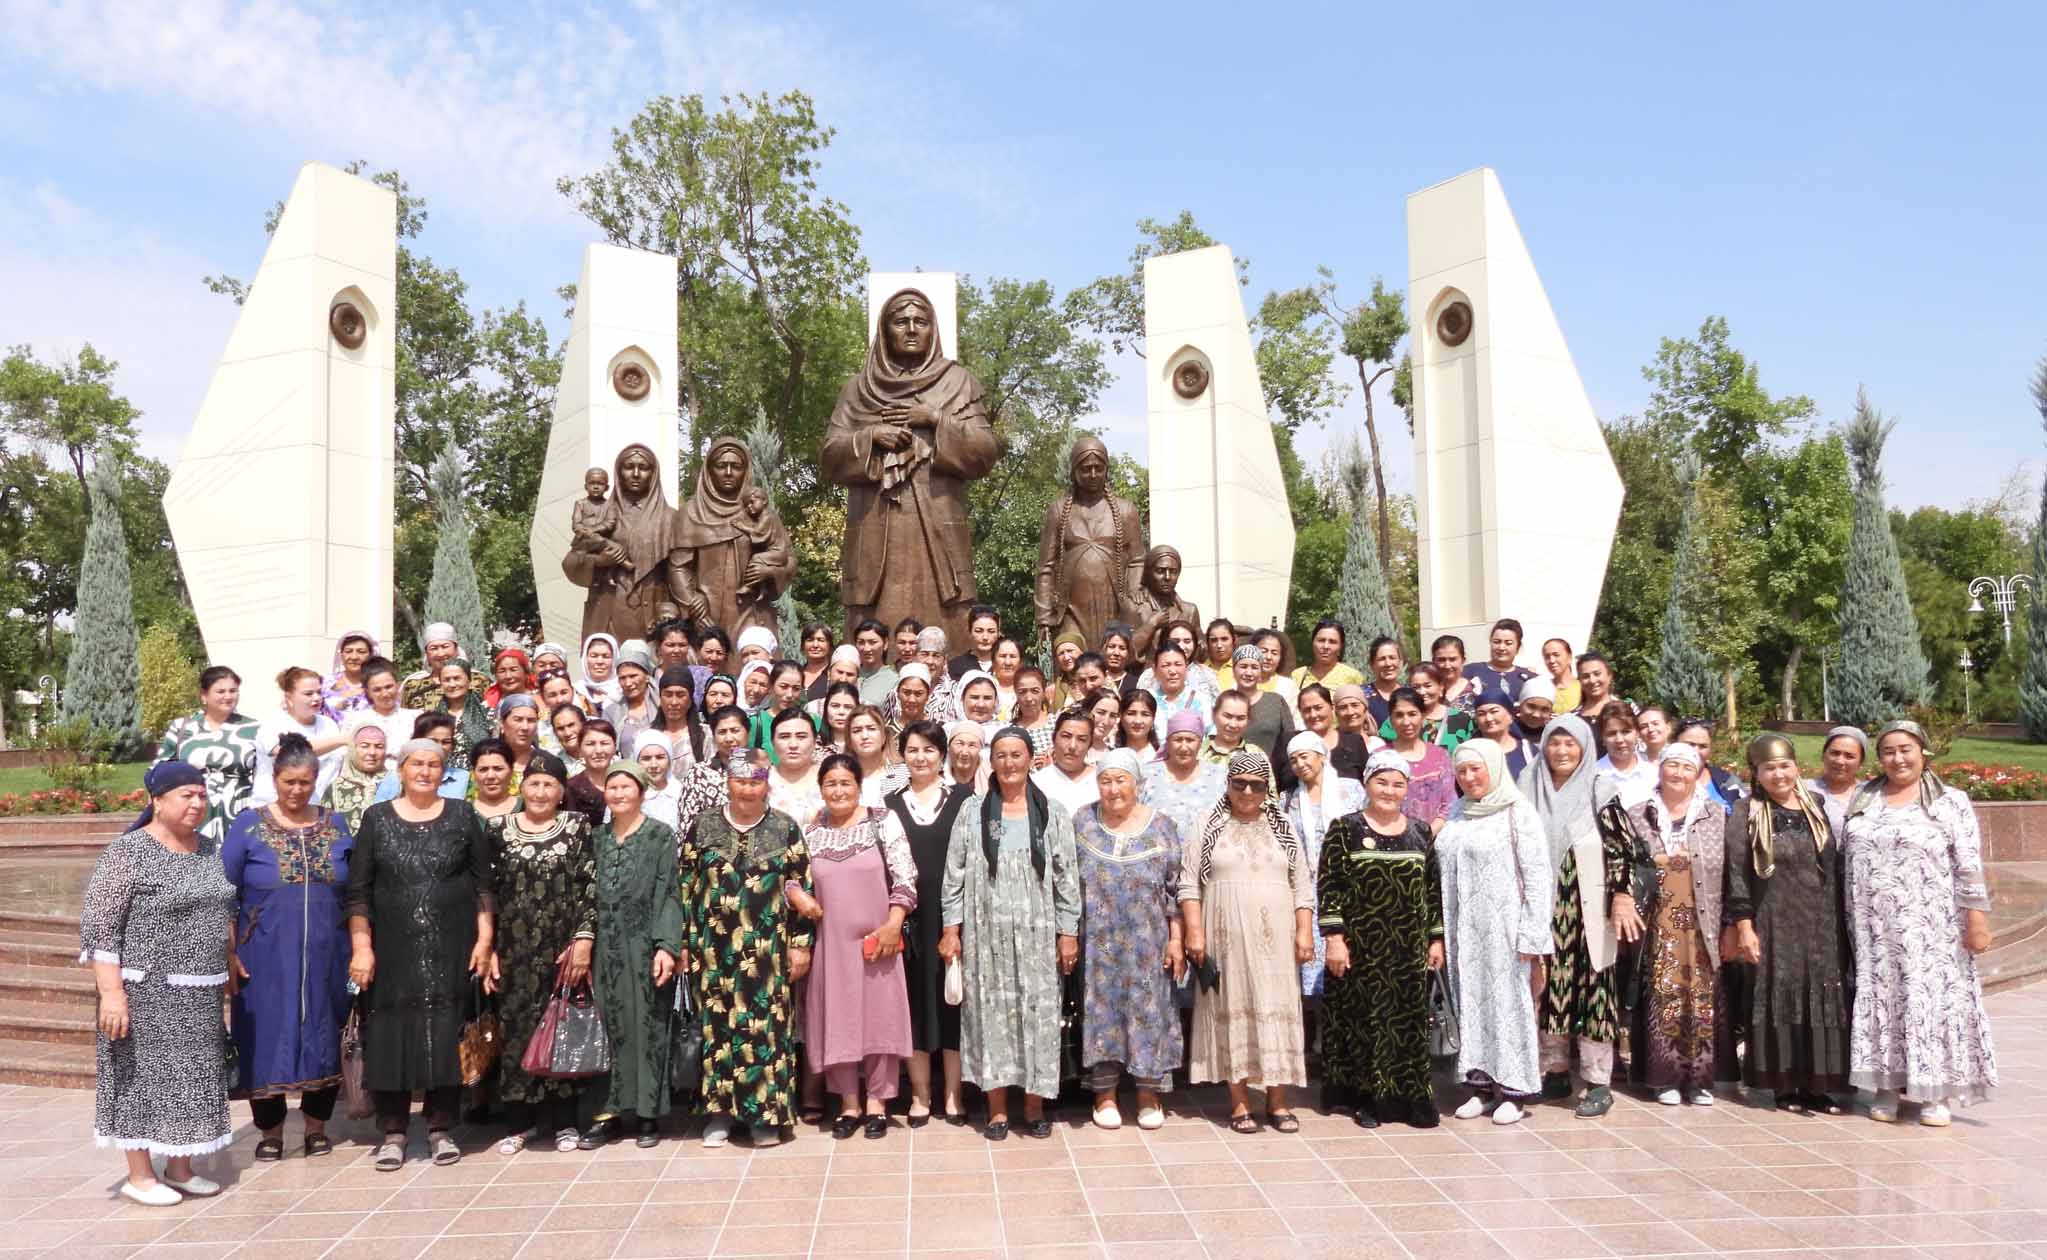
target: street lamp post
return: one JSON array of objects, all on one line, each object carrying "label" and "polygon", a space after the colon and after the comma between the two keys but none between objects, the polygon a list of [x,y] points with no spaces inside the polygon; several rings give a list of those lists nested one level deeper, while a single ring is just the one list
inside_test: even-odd
[{"label": "street lamp post", "polygon": [[1968,589],[1973,598],[1968,611],[1973,614],[1985,612],[1981,598],[1986,594],[1990,595],[1994,607],[2001,613],[2004,643],[2009,646],[2011,638],[2011,615],[2016,605],[2018,591],[2031,591],[2032,581],[2029,575],[2021,573],[2005,576],[1978,576],[1969,583]]},{"label": "street lamp post", "polygon": [[1971,701],[1971,673],[1974,663],[1964,646],[1957,663],[1964,675],[1965,703],[1965,727],[1973,724]]}]

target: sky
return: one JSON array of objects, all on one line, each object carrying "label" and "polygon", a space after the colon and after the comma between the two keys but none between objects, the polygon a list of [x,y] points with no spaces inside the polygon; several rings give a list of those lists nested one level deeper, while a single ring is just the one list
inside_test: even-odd
[{"label": "sky", "polygon": [[[1127,266],[1139,219],[1187,211],[1251,265],[1247,304],[1333,269],[1342,300],[1406,280],[1405,197],[1478,165],[1497,171],[1596,411],[1606,420],[1642,411],[1656,345],[1721,314],[1773,393],[1810,395],[1825,426],[1847,418],[1859,384],[1899,424],[1885,459],[1891,505],[1959,507],[2040,466],[2043,435],[2027,382],[2047,349],[2046,5],[1980,3],[1931,22],[1924,4],[1514,5],[1081,5],[915,0],[889,6],[663,3],[438,5],[0,0],[0,342],[63,357],[88,341],[121,363],[118,385],[143,411],[144,449],[174,458],[237,311],[199,283],[206,274],[252,275],[265,245],[261,217],[308,159],[399,168],[430,207],[421,250],[460,271],[482,306],[524,301],[566,336],[558,286],[574,280],[592,232],[553,185],[602,164],[611,134],[654,95],[805,90],[837,135],[818,172],[821,190],[848,205],[872,267],[1049,279],[1061,292]],[[1115,450],[1143,458],[1143,383],[1125,362],[1096,419]],[[1311,457],[1361,430],[1356,392],[1300,445]],[[1412,452],[1398,419],[1382,427],[1391,484],[1412,485]]]}]

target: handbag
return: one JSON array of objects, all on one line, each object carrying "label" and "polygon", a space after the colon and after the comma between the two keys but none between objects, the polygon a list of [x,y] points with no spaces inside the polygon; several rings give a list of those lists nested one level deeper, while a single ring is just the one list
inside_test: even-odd
[{"label": "handbag", "polygon": [[352,1119],[366,1119],[375,1113],[374,1098],[364,1084],[364,1061],[360,1005],[358,1001],[352,1002],[341,1032],[341,1085],[346,1114]]},{"label": "handbag", "polygon": [[573,985],[566,982],[565,964],[558,968],[554,992],[521,1058],[521,1068],[537,1078],[578,1079],[608,1073],[611,1065],[611,1048],[607,1030],[587,977]]},{"label": "handbag", "polygon": [[501,1049],[501,1030],[496,1011],[485,1004],[479,983],[472,986],[472,1015],[462,1028],[458,1049],[463,1085],[473,1086],[482,1082],[495,1066]]},{"label": "handbag", "polygon": [[1443,968],[1434,968],[1428,972],[1427,1007],[1429,1050],[1432,1057],[1445,1058],[1457,1056],[1461,1048],[1461,1037],[1457,1016]]},{"label": "handbag", "polygon": [[701,1022],[688,998],[688,976],[684,974],[677,977],[671,1027],[670,1050],[670,1084],[672,1091],[679,1093],[695,1093],[701,1090],[703,1037]]},{"label": "handbag", "polygon": [[943,979],[943,999],[948,1005],[959,1006],[963,1001],[964,993],[963,970],[959,958],[955,957],[946,963]]}]

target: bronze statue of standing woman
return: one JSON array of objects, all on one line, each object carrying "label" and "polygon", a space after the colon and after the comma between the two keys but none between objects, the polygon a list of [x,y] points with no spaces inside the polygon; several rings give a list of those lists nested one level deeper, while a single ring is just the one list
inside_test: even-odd
[{"label": "bronze statue of standing woman", "polygon": [[943,625],[951,642],[968,642],[968,611],[977,598],[967,506],[968,483],[990,471],[998,451],[979,380],[942,352],[932,303],[920,290],[904,288],[885,302],[864,368],[842,390],[827,427],[822,450],[822,467],[832,482],[849,486],[841,594],[849,630],[870,616],[891,627],[906,616]]},{"label": "bronze statue of standing woman", "polygon": [[741,438],[726,436],[714,440],[703,461],[694,493],[676,513],[672,542],[672,558],[677,576],[676,593],[681,613],[698,625],[717,625],[735,637],[755,625],[774,631],[779,624],[774,602],[794,578],[796,568],[790,537],[764,491],[752,480],[751,455]]},{"label": "bronze statue of standing woman", "polygon": [[1134,503],[1108,493],[1109,454],[1101,438],[1086,433],[1075,441],[1068,458],[1071,491],[1051,505],[1043,527],[1035,586],[1035,619],[1039,637],[1046,640],[1068,631],[1079,633],[1090,650],[1100,647],[1105,625],[1115,618],[1141,578],[1144,549],[1141,519]]},{"label": "bronze statue of standing woman", "polygon": [[564,573],[572,582],[587,589],[582,628],[584,637],[603,632],[620,639],[644,637],[652,623],[675,615],[678,599],[678,575],[670,561],[672,511],[661,488],[656,455],[646,444],[632,443],[619,452],[614,467],[612,501],[617,510],[616,522],[594,551],[573,547],[562,560]]}]

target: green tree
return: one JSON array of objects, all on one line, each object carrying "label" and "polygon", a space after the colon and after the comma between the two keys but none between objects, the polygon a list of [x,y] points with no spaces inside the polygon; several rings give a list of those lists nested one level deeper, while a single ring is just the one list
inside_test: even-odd
[{"label": "green tree", "polygon": [[[2026,641],[2027,648],[2024,675],[2019,695],[2019,714],[2028,739],[2038,742],[2047,741],[2047,615],[2043,615],[2043,601],[2047,601],[2047,483],[2043,483],[2038,518],[2031,542],[2031,590],[2027,603],[2029,612]],[[2047,358],[2042,358],[2031,384],[2031,394],[2042,419],[2043,427],[2047,427]]]},{"label": "green tree", "polygon": [[1706,541],[1699,520],[1703,486],[1699,458],[1689,451],[1678,461],[1677,476],[1685,497],[1663,622],[1660,628],[1660,645],[1652,692],[1657,699],[1685,713],[1709,713],[1721,699],[1722,685],[1717,672],[1693,632],[1691,609],[1700,602],[1701,589],[1719,585],[1705,566]]},{"label": "green tree", "polygon": [[1354,438],[1345,445],[1340,469],[1350,510],[1333,615],[1344,624],[1346,632],[1346,662],[1368,673],[1370,643],[1381,636],[1402,637],[1402,627],[1393,619],[1387,577],[1380,558],[1389,554],[1386,539],[1375,537],[1368,505],[1368,462]]},{"label": "green tree", "polygon": [[119,474],[116,459],[102,456],[95,459],[89,486],[92,506],[80,576],[73,645],[62,700],[62,716],[65,721],[83,720],[124,755],[134,755],[145,742],[140,726],[139,638],[134,617],[126,542],[119,509]]},{"label": "green tree", "polygon": [[1318,287],[1270,292],[1260,305],[1253,327],[1257,342],[1254,352],[1267,408],[1291,440],[1305,422],[1322,420],[1345,400],[1349,388],[1331,373],[1336,350],[1335,330],[1322,317],[1322,296]]},{"label": "green tree", "polygon": [[1842,657],[1834,704],[1844,720],[1870,729],[1926,699],[1928,667],[1884,500],[1880,464],[1883,448],[1896,422],[1886,420],[1859,389],[1854,417],[1843,432],[1855,473],[1854,518],[1840,606]]},{"label": "green tree", "polygon": [[[1118,355],[1127,350],[1141,358],[1145,356],[1143,269],[1147,259],[1213,246],[1220,243],[1196,224],[1191,211],[1183,209],[1172,221],[1162,221],[1148,217],[1138,219],[1136,226],[1141,238],[1130,255],[1128,271],[1100,278],[1076,290],[1068,297],[1076,320],[1104,338]],[[1240,285],[1248,285],[1248,260],[1232,255]]]},{"label": "green tree", "polygon": [[173,719],[191,710],[200,668],[188,654],[176,630],[169,625],[153,624],[141,636],[139,644],[139,700],[141,728],[149,739],[158,738]]},{"label": "green tree", "polygon": [[463,470],[455,447],[445,448],[432,467],[430,484],[434,495],[438,535],[424,611],[426,622],[447,622],[454,627],[462,652],[481,668],[487,667],[489,642],[471,550],[472,531],[465,506]]},{"label": "green tree", "polygon": [[1333,273],[1323,267],[1322,301],[1326,316],[1341,329],[1340,353],[1352,362],[1360,382],[1378,517],[1380,569],[1391,568],[1391,532],[1381,444],[1376,425],[1374,390],[1381,379],[1394,372],[1394,401],[1405,410],[1411,407],[1411,369],[1406,356],[1395,361],[1395,354],[1409,329],[1401,293],[1386,288],[1381,278],[1374,276],[1369,298],[1349,308],[1335,301]]},{"label": "green tree", "polygon": [[14,346],[0,362],[0,426],[25,444],[64,450],[82,494],[86,493],[89,454],[104,454],[120,459],[133,455],[136,436],[135,422],[141,413],[113,389],[112,378],[118,366],[86,343],[73,361],[46,364],[35,358],[29,345]]},{"label": "green tree", "polygon": [[1808,438],[1791,450],[1767,449],[1756,453],[1745,466],[1754,472],[1739,482],[1758,551],[1756,567],[1765,596],[1760,625],[1783,661],[1778,674],[1778,716],[1788,720],[1795,717],[1797,679],[1807,648],[1831,645],[1836,635],[1839,596],[1853,513],[1846,447],[1837,433]]},{"label": "green tree", "polygon": [[1675,455],[1685,448],[1678,424],[1669,419],[1624,417],[1602,426],[1608,448],[1626,491],[1589,644],[1609,659],[1623,688],[1637,688],[1655,675],[1661,649],[1661,625],[1669,591],[1685,495],[1676,476]]}]

